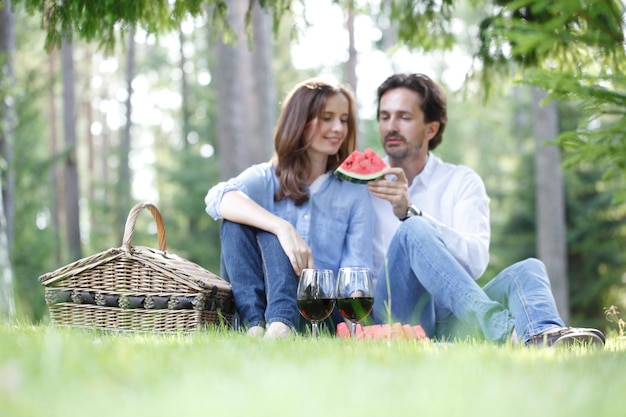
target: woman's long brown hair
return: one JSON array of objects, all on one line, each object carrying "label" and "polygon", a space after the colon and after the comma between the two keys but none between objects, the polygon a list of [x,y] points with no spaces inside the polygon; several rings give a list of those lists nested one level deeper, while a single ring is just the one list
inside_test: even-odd
[{"label": "woman's long brown hair", "polygon": [[308,192],[307,180],[311,167],[306,151],[311,145],[311,140],[307,141],[306,135],[307,129],[314,120],[322,115],[328,98],[336,94],[343,94],[349,102],[349,114],[347,122],[348,132],[337,154],[328,158],[326,171],[335,170],[341,163],[356,147],[356,138],[357,120],[355,99],[350,89],[342,85],[333,85],[318,79],[309,79],[297,85],[287,96],[281,111],[274,135],[274,141],[275,153],[271,161],[276,165],[276,172],[280,185],[274,200],[279,201],[286,198],[291,198],[297,206],[307,201],[309,197]]}]

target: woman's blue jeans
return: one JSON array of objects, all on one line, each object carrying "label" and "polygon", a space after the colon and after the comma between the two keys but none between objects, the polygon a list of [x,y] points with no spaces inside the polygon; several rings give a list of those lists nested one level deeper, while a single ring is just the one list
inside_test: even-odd
[{"label": "woman's blue jeans", "polygon": [[477,334],[489,340],[503,343],[510,339],[513,328],[521,342],[552,328],[565,326],[558,313],[545,267],[541,261],[532,258],[517,263],[505,269],[486,285],[481,288],[448,251],[435,226],[422,217],[413,217],[402,223],[388,248],[386,263],[379,273],[375,291],[374,308],[374,320],[380,323],[399,321],[403,323],[420,324],[429,337],[450,338],[471,334]]},{"label": "woman's blue jeans", "polygon": [[247,327],[280,322],[297,329],[299,321],[299,312],[296,299],[298,280],[288,258],[274,234],[255,228],[224,220],[221,229],[221,243],[222,247],[221,260],[221,275],[231,283],[234,299],[241,322]]}]

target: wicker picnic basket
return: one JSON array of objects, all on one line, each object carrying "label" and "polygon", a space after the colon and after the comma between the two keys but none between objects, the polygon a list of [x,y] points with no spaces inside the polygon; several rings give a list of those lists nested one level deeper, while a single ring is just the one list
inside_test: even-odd
[{"label": "wicker picnic basket", "polygon": [[[231,325],[235,309],[230,283],[196,264],[166,251],[166,241],[163,220],[157,208],[149,203],[139,203],[131,209],[126,222],[122,245],[80,260],[41,276],[39,280],[45,288],[45,300],[48,306],[52,324],[110,330],[166,333],[177,332],[191,332],[211,324]],[[137,216],[144,208],[149,210],[155,219],[157,227],[158,250],[140,246],[131,246]]]}]

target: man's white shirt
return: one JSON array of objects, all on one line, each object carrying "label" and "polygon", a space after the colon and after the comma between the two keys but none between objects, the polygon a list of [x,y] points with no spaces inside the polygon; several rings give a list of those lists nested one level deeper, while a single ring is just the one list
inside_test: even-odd
[{"label": "man's white shirt", "polygon": [[[482,179],[475,171],[466,166],[446,163],[430,152],[424,170],[413,181],[408,190],[410,202],[422,211],[424,217],[436,226],[445,245],[462,266],[475,280],[484,273],[489,261],[490,221],[489,214],[489,199]],[[390,202],[370,195],[376,217],[374,240],[374,266],[376,275],[380,272],[391,240],[401,222],[394,214]]]}]

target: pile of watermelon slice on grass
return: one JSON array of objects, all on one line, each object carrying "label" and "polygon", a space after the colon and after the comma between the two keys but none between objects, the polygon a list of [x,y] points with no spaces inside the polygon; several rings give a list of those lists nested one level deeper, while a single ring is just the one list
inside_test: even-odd
[{"label": "pile of watermelon slice on grass", "polygon": [[[394,323],[393,324],[373,325],[362,326],[361,324],[357,324],[356,337],[357,340],[371,340],[378,339],[391,340],[396,339],[403,340],[418,340],[426,342],[430,341],[423,328],[419,325],[413,325]],[[339,338],[351,338],[351,332],[346,323],[342,322],[337,325],[336,333]]]},{"label": "pile of watermelon slice on grass", "polygon": [[375,153],[372,149],[368,148],[361,152],[356,150],[349,155],[335,171],[334,174],[340,178],[344,179],[351,182],[362,184],[381,178],[384,175],[382,171],[387,165],[380,156]]}]

